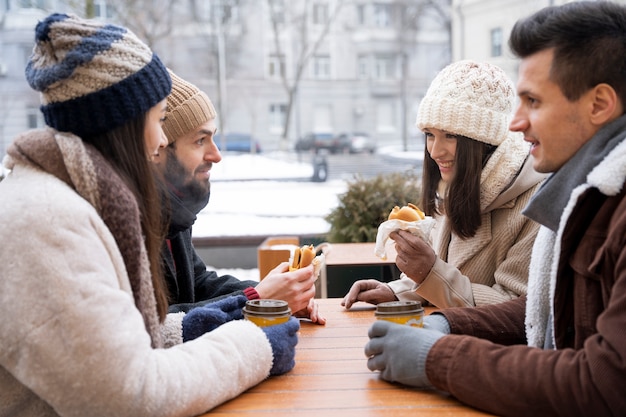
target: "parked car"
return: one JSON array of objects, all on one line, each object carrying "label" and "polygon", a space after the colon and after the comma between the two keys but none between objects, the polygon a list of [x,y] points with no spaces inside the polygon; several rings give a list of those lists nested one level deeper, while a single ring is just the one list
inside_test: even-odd
[{"label": "parked car", "polygon": [[359,132],[350,132],[348,133],[341,133],[335,139],[338,145],[343,152],[356,153],[360,153],[364,152],[373,153],[376,151],[376,143],[367,133]]},{"label": "parked car", "polygon": [[325,132],[323,133],[317,132],[307,134],[297,141],[295,147],[295,151],[313,151],[317,154],[320,150],[325,150],[331,153],[336,153],[342,150],[341,146],[333,133]]},{"label": "parked car", "polygon": [[[258,140],[247,133],[234,133],[228,132],[225,137],[225,151],[247,153],[261,153],[262,149]],[[218,148],[222,152],[222,134],[217,133],[214,140]]]}]

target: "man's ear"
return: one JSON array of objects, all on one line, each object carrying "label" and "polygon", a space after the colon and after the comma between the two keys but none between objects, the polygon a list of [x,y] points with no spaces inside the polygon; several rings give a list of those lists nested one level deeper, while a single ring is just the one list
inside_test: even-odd
[{"label": "man's ear", "polygon": [[592,106],[590,114],[590,121],[594,124],[600,126],[622,115],[623,113],[623,104],[613,87],[606,83],[602,83],[595,86],[590,93],[591,94]]}]

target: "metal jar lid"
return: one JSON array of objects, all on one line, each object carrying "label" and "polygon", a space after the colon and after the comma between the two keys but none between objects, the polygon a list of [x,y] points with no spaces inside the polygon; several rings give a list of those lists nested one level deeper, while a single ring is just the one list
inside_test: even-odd
[{"label": "metal jar lid", "polygon": [[418,314],[423,313],[423,309],[420,301],[394,301],[392,302],[379,303],[376,310],[375,315],[405,315]]},{"label": "metal jar lid", "polygon": [[244,314],[268,316],[282,316],[291,313],[287,302],[282,300],[266,299],[258,299],[254,300],[248,300],[243,310]]}]

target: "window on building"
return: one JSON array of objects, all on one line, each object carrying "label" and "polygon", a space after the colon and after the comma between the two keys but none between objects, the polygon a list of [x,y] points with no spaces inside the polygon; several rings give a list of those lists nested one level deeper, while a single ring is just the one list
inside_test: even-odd
[{"label": "window on building", "polygon": [[374,4],[374,23],[376,27],[382,28],[386,28],[391,26],[392,6],[391,4]]},{"label": "window on building", "polygon": [[268,69],[268,77],[278,79],[285,75],[285,60],[284,55],[279,55],[273,54],[269,56]]},{"label": "window on building", "polygon": [[284,0],[269,0],[268,3],[269,6],[270,20],[274,21],[278,23],[284,23],[286,19],[285,18],[285,7]]},{"label": "window on building", "polygon": [[221,17],[223,23],[230,23],[238,21],[238,8],[230,4],[212,4],[211,15],[212,19],[220,19]]},{"label": "window on building", "polygon": [[320,79],[330,79],[330,57],[326,55],[321,55],[313,57],[312,64],[313,68],[312,69],[313,75],[312,73],[313,78]]},{"label": "window on building", "polygon": [[315,3],[313,6],[313,23],[320,25],[326,24],[329,18],[328,4],[324,3]]},{"label": "window on building", "polygon": [[191,12],[194,17],[200,21],[204,22],[212,20],[212,10],[213,6],[212,2],[202,1],[193,1],[189,3],[191,8]]},{"label": "window on building", "polygon": [[45,126],[45,122],[42,114],[38,107],[28,107],[26,110],[27,123],[28,129],[41,128]]},{"label": "window on building", "polygon": [[379,80],[387,80],[396,78],[396,61],[393,56],[376,56],[375,59],[374,68],[374,72],[373,77]]},{"label": "window on building", "polygon": [[195,56],[202,56],[206,58],[206,68],[207,70],[206,75],[211,78],[214,78],[218,76],[219,72],[219,66],[218,59],[215,55],[211,54],[201,53],[200,54]]},{"label": "window on building", "polygon": [[357,78],[361,79],[365,79],[369,78],[370,73],[369,72],[369,60],[368,56],[364,55],[362,55],[358,57],[357,62]]},{"label": "window on building", "polygon": [[356,6],[357,24],[363,27],[366,23],[366,9],[365,5],[361,4],[360,4]]},{"label": "window on building", "polygon": [[382,99],[377,102],[376,106],[377,116],[376,114],[377,128],[377,132],[393,132],[396,130],[395,115],[395,106],[393,101],[389,99],[389,100]]},{"label": "window on building", "polygon": [[45,9],[46,7],[46,0],[19,0],[18,5],[19,8],[34,8]]},{"label": "window on building", "polygon": [[503,39],[502,28],[496,28],[491,30],[491,57],[497,57],[502,56],[502,51]]},{"label": "window on building", "polygon": [[108,7],[105,0],[96,0],[93,2],[94,10],[94,16],[100,18],[107,19],[111,19],[113,16],[113,11],[111,7]]},{"label": "window on building", "polygon": [[282,134],[286,118],[286,112],[287,106],[284,104],[269,104],[269,128],[272,133]]}]

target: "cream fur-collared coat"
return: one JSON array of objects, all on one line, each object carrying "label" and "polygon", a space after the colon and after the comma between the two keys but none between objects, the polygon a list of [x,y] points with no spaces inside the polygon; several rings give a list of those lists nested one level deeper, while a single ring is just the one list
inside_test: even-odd
[{"label": "cream fur-collared coat", "polygon": [[111,233],[92,205],[61,180],[34,167],[16,164],[0,186],[0,315],[0,416],[73,416],[80,417],[117,416],[194,416],[236,396],[268,377],[272,361],[272,348],[263,331],[248,321],[232,321],[195,340],[165,348],[153,348],[141,313],[136,307],[124,261]]},{"label": "cream fur-collared coat", "polygon": [[440,308],[459,306],[475,306],[497,303],[515,298],[527,292],[528,269],[532,248],[539,226],[521,213],[545,176],[532,170],[532,161],[528,155],[529,144],[516,134],[510,134],[494,153],[484,168],[481,177],[481,224],[474,237],[464,240],[453,234],[447,216],[439,216],[429,238],[437,257],[435,264],[423,282],[419,285],[402,273],[401,279],[388,283],[399,300],[418,300],[423,299]]}]

